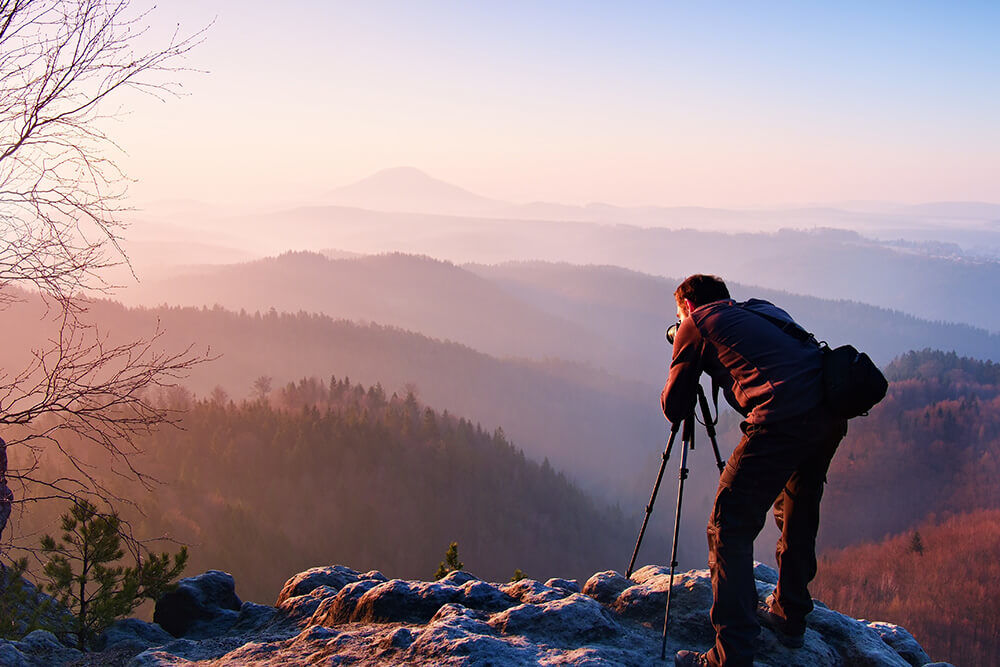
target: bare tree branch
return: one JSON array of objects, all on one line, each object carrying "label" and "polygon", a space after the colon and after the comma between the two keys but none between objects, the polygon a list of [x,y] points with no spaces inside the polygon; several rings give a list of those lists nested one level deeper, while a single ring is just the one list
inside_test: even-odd
[{"label": "bare tree branch", "polygon": [[[0,473],[0,511],[44,499],[93,497],[112,504],[129,502],[110,491],[108,473],[150,484],[152,480],[135,467],[136,437],[174,419],[174,414],[151,399],[154,390],[171,385],[204,357],[188,349],[171,353],[160,349],[160,326],[145,339],[114,341],[89,320],[85,294],[106,293],[115,288],[104,277],[107,268],[129,263],[120,243],[125,227],[119,216],[125,209],[128,180],[115,163],[120,149],[102,129],[102,122],[115,114],[105,106],[129,89],[162,97],[179,95],[178,75],[185,70],[183,59],[202,39],[204,30],[183,38],[176,31],[161,48],[144,49],[149,11],[133,11],[129,0],[0,0],[0,312],[18,301],[41,299],[54,333],[33,351],[29,362],[22,369],[0,369],[0,426],[7,441]],[[7,470],[7,449],[17,461],[16,469]],[[12,485],[20,491],[14,500],[2,491]],[[87,456],[84,444],[101,456]]]}]

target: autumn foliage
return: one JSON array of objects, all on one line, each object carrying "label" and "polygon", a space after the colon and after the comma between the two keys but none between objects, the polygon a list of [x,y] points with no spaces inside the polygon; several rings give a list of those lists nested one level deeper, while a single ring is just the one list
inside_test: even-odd
[{"label": "autumn foliage", "polygon": [[890,621],[907,628],[933,658],[964,666],[993,665],[1000,646],[1000,597],[996,595],[1000,571],[1000,510],[982,510],[952,516],[939,523],[929,519],[913,531],[906,532],[881,542],[864,544],[824,553],[820,559],[819,574],[811,589],[812,595],[841,612],[855,617]]},{"label": "autumn foliage", "polygon": [[959,357],[955,354],[927,350],[903,355],[885,370],[891,382],[888,397],[865,419],[852,420],[849,434],[832,465],[824,505],[820,542],[828,548],[821,553],[818,577],[811,588],[812,595],[848,615],[897,623],[911,631],[933,658],[961,665],[993,665],[1000,646],[1000,598],[996,594],[996,582],[1000,580],[1000,468],[1000,365]]}]

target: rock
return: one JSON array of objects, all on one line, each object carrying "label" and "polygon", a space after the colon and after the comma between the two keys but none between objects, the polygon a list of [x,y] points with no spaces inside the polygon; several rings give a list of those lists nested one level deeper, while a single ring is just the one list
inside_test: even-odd
[{"label": "rock", "polygon": [[175,637],[185,637],[191,639],[201,639],[225,634],[236,622],[242,603],[236,595],[234,578],[226,572],[211,570],[198,576],[182,579],[174,590],[165,594],[156,602],[153,621]]},{"label": "rock", "polygon": [[404,627],[400,627],[389,635],[385,641],[388,647],[399,649],[407,649],[414,641],[414,637],[412,632],[408,629]]},{"label": "rock", "polygon": [[[832,655],[846,664],[855,665],[894,665],[898,667],[906,667],[910,664],[880,638],[877,632],[868,627],[865,623],[828,609],[817,607],[807,617],[806,645],[800,651],[814,652],[817,656]],[[773,637],[770,631],[764,630],[760,636],[765,639],[764,649],[772,653],[778,652],[776,639],[774,644],[766,643],[767,639]]]},{"label": "rock", "polygon": [[13,642],[4,640],[0,640],[0,665],[7,667],[30,667],[28,660],[15,646]]},{"label": "rock", "polygon": [[491,612],[495,612],[507,609],[517,604],[516,600],[494,586],[479,580],[467,581],[460,589],[460,593],[456,601],[467,608]]},{"label": "rock", "polygon": [[500,590],[510,597],[527,604],[535,604],[558,600],[566,597],[572,593],[564,589],[550,587],[532,579],[526,578],[500,586]]},{"label": "rock", "polygon": [[337,590],[362,578],[371,579],[375,578],[372,573],[382,580],[386,580],[380,573],[374,572],[363,575],[354,570],[343,566],[338,565],[323,567],[315,567],[295,575],[285,583],[274,605],[279,608],[288,599],[308,594],[314,589],[322,585]]},{"label": "rock", "polygon": [[411,582],[395,579],[377,585],[362,595],[351,615],[351,621],[364,623],[377,622],[427,623],[443,605],[456,600],[461,595],[461,591],[457,586],[435,582]]},{"label": "rock", "polygon": [[342,587],[332,598],[328,596],[319,601],[317,608],[310,620],[310,624],[315,625],[332,626],[350,622],[359,601],[367,592],[382,582],[374,580],[360,580]]},{"label": "rock", "polygon": [[753,573],[755,580],[777,586],[779,572],[766,564],[755,561]]},{"label": "rock", "polygon": [[582,592],[603,604],[610,604],[624,590],[633,584],[633,581],[622,576],[614,571],[603,571],[595,574],[589,578],[585,584]]},{"label": "rock", "polygon": [[[65,646],[53,633],[43,630],[35,630],[16,642],[3,642],[8,648],[0,651],[0,655],[9,655],[13,665],[25,664],[33,667],[37,666],[60,665],[79,658],[84,654],[76,649]],[[1,663],[6,666],[6,662]]]},{"label": "rock", "polygon": [[158,625],[153,623],[147,623],[135,618],[130,618],[117,621],[104,631],[98,638],[95,644],[96,651],[103,651],[122,644],[127,644],[131,647],[141,647],[140,651],[156,646],[161,646],[174,640],[175,638]]},{"label": "rock", "polygon": [[474,575],[463,570],[453,570],[442,578],[438,580],[438,583],[447,584],[457,586],[461,586],[471,581],[477,581],[480,579]]},{"label": "rock", "polygon": [[592,598],[581,594],[573,594],[569,597],[541,604],[522,604],[495,615],[489,621],[489,625],[508,635],[519,635],[543,637],[545,641],[579,645],[600,641],[608,638],[620,631],[619,625],[608,611]]},{"label": "rock", "polygon": [[495,629],[485,622],[483,613],[468,609],[456,604],[449,604],[442,607],[429,624],[419,633],[406,657],[408,661],[432,665],[436,661],[444,662],[449,657],[455,662],[473,665],[538,665],[536,647],[515,644],[499,636]]},{"label": "rock", "polygon": [[[297,575],[287,581],[277,599],[276,606],[290,622],[299,622],[311,618],[319,612],[319,617],[313,622],[331,625],[348,622],[358,599],[365,592],[376,585],[388,581],[380,571],[374,570],[361,574],[349,568],[340,565],[334,566],[313,568]],[[341,597],[335,606],[334,600],[342,589],[350,589],[349,593]]]},{"label": "rock", "polygon": [[[63,645],[74,648],[77,644],[77,638],[75,634],[60,629],[72,627],[74,620],[72,613],[56,599],[44,593],[28,580],[18,576],[11,584],[20,587],[20,593],[14,593],[15,606],[14,611],[13,636],[26,636],[33,622],[35,628],[42,627],[59,633],[58,637]],[[0,590],[8,585],[7,581],[12,571],[0,563]]]},{"label": "rock", "polygon": [[278,610],[273,607],[257,604],[249,601],[244,603],[241,607],[235,623],[229,631],[232,634],[248,634],[259,631],[269,626],[275,619],[278,614]]},{"label": "rock", "polygon": [[573,593],[581,593],[582,591],[578,581],[574,579],[570,580],[559,578],[552,578],[545,582],[545,586],[552,588],[558,588]]},{"label": "rock", "polygon": [[[670,581],[668,568],[659,566],[647,566],[634,573],[632,579],[637,583],[622,591],[616,599],[610,601],[608,605],[623,616],[635,620],[652,628],[662,628],[666,605],[667,591]],[[697,642],[705,636],[714,637],[714,632],[697,632],[708,619],[707,614],[712,602],[711,581],[707,570],[694,570],[675,574],[671,605],[671,622],[689,629],[685,636]]]},{"label": "rock", "polygon": [[902,658],[915,667],[921,667],[931,663],[931,659],[911,634],[900,626],[889,623],[876,621],[867,623],[868,627],[872,628],[881,638],[887,644],[895,650]]},{"label": "rock", "polygon": [[[219,659],[238,650],[245,645],[247,639],[238,637],[217,637],[200,640],[176,639],[164,646],[151,648],[137,655],[127,663],[127,667],[175,667],[193,662]],[[243,664],[237,662],[229,664]]]},{"label": "rock", "polygon": [[[426,665],[523,665],[556,664],[641,666],[659,663],[660,640],[669,569],[650,565],[627,579],[613,572],[596,573],[583,587],[585,594],[573,591],[575,582],[553,578],[543,584],[533,580],[499,584],[456,573],[437,582],[386,580],[378,572],[355,576],[345,568],[316,568],[296,576],[277,608],[245,603],[237,621],[224,635],[192,642],[191,636],[146,650],[132,660],[131,667],[179,665],[205,660],[220,665],[349,664]],[[907,631],[890,624],[854,620],[818,604],[809,618],[804,647],[794,651],[783,647],[769,630],[762,631],[756,667],[868,665],[918,665],[926,654]],[[676,573],[673,586],[668,656],[680,649],[707,650],[715,640],[708,614],[712,599],[708,570]],[[0,644],[0,654],[34,667],[35,663],[19,644]],[[774,570],[757,565],[757,589],[762,595],[773,590]]]}]

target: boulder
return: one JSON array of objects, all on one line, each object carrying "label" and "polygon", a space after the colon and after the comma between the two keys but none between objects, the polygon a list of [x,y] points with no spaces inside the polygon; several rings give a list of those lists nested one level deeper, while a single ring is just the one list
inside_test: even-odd
[{"label": "boulder", "polygon": [[30,667],[43,667],[51,665],[62,665],[78,659],[83,655],[81,651],[65,646],[53,633],[43,630],[35,630],[16,642],[11,642],[0,640],[0,665],[12,665]]},{"label": "boulder", "polygon": [[453,570],[445,575],[444,577],[438,580],[439,583],[460,586],[471,581],[479,581],[479,578],[472,574],[463,570]]},{"label": "boulder", "polygon": [[460,587],[438,582],[418,582],[395,579],[377,585],[365,593],[359,598],[351,616],[351,621],[364,623],[381,622],[427,623],[443,605],[457,600],[461,595]]},{"label": "boulder", "polygon": [[623,634],[619,624],[610,612],[594,599],[581,594],[572,594],[568,597],[540,604],[524,604],[513,607],[490,618],[488,624],[506,635],[520,635],[538,639],[546,644],[569,645],[577,646],[599,642]]},{"label": "boulder", "polygon": [[537,604],[562,599],[573,593],[565,589],[551,587],[532,579],[526,578],[500,586],[500,590],[510,597],[527,604]]},{"label": "boulder", "polygon": [[28,580],[19,576],[8,584],[12,571],[0,563],[0,590],[9,585],[20,587],[19,591],[13,594],[14,636],[26,635],[32,626],[48,629],[57,633],[62,644],[69,647],[77,647],[77,638],[75,634],[60,629],[72,627],[75,619],[71,612],[56,599],[44,593]]},{"label": "boulder", "polygon": [[333,597],[327,596],[318,601],[318,605],[310,620],[311,625],[333,626],[344,623],[350,622],[359,601],[368,591],[382,583],[375,580],[360,580],[345,586],[335,593]]},{"label": "boulder", "polygon": [[[319,586],[325,586],[337,590],[362,578],[375,579],[375,576],[364,576],[352,569],[341,565],[334,566],[315,567],[297,574],[286,582],[278,596],[275,606],[279,607],[290,598],[306,595]],[[385,577],[380,573],[374,572],[380,579],[384,581]]]},{"label": "boulder", "polygon": [[931,659],[911,634],[903,628],[894,624],[876,621],[867,623],[881,638],[884,642],[894,649],[902,658],[915,667],[919,667],[931,663]]},{"label": "boulder", "polygon": [[230,634],[249,634],[263,630],[271,625],[279,614],[276,608],[247,601],[242,604],[235,623],[229,631]]},{"label": "boulder", "polygon": [[[292,578],[278,608],[244,603],[235,622],[223,635],[201,640],[179,639],[145,651],[133,659],[129,667],[169,666],[204,660],[223,665],[335,664],[440,665],[535,665],[539,664],[646,665],[659,663],[661,632],[670,571],[660,566],[644,567],[627,579],[612,571],[594,574],[579,593],[573,590],[575,582],[553,578],[543,584],[533,580],[496,584],[454,573],[437,582],[387,580],[378,573],[361,573],[335,567],[313,569]],[[809,618],[804,647],[795,651],[782,646],[770,630],[761,630],[757,667],[868,665],[917,665],[930,660],[908,632],[892,624],[854,620],[818,604]],[[707,650],[715,640],[708,614],[712,599],[708,570],[677,573],[673,582],[668,657],[680,649]],[[18,644],[0,644],[0,656],[10,656],[10,664],[40,665]],[[756,566],[758,596],[764,597],[774,589],[774,569]]]},{"label": "boulder", "polygon": [[635,582],[622,576],[618,573],[614,571],[603,571],[595,574],[589,578],[585,584],[582,592],[603,604],[608,604],[612,601],[617,598],[620,593]]},{"label": "boulder", "polygon": [[95,650],[101,651],[126,645],[132,648],[138,648],[140,652],[154,646],[161,646],[173,641],[174,637],[157,624],[144,622],[134,617],[116,621],[100,635],[95,643]]},{"label": "boulder", "polygon": [[182,579],[174,590],[167,593],[156,602],[153,621],[173,636],[191,639],[202,639],[226,634],[236,622],[242,604],[235,592],[235,582],[230,574],[215,569],[194,577]]},{"label": "boulder", "polygon": [[578,581],[574,579],[571,580],[559,578],[551,578],[545,582],[545,586],[552,588],[558,588],[573,593],[581,593],[582,591]]}]

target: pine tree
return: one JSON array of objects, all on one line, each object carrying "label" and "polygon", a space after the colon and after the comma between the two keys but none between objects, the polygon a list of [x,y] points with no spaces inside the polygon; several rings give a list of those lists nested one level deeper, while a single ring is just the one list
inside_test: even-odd
[{"label": "pine tree", "polygon": [[62,536],[59,542],[47,534],[41,540],[42,550],[49,555],[43,571],[49,582],[47,589],[77,617],[72,631],[77,634],[79,649],[84,650],[90,641],[117,619],[130,613],[146,599],[156,599],[172,587],[171,582],[179,576],[187,562],[187,550],[184,546],[172,558],[166,553],[159,554],[147,553],[145,560],[133,568],[114,564],[125,555],[121,545],[121,522],[116,514],[100,514],[94,505],[86,501],[76,501],[70,511],[61,517]]},{"label": "pine tree", "polygon": [[527,575],[520,569],[516,568],[510,580],[511,583],[519,581],[526,578]]},{"label": "pine tree", "polygon": [[433,579],[438,580],[444,577],[451,572],[461,570],[465,565],[458,560],[458,542],[452,542],[445,556],[445,560],[440,563],[437,571]]},{"label": "pine tree", "polygon": [[910,541],[909,547],[909,551],[910,551],[919,555],[923,555],[924,551],[924,547],[921,536],[918,531],[914,531]]},{"label": "pine tree", "polygon": [[56,619],[58,612],[57,606],[51,598],[36,596],[32,587],[23,580],[28,564],[27,558],[21,558],[6,566],[0,563],[0,638],[15,641],[20,639],[33,630],[42,629],[57,632],[61,630]]}]

